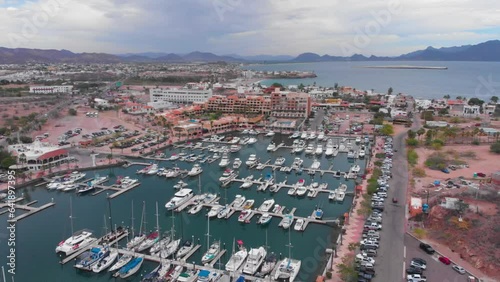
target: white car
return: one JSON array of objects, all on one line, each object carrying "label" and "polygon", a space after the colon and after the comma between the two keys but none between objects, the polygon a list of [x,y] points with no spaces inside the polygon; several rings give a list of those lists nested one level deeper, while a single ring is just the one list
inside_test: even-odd
[{"label": "white car", "polygon": [[422,269],[423,270],[427,269],[426,268],[426,265],[419,262],[415,261],[412,260],[410,264],[410,266],[411,266]]},{"label": "white car", "polygon": [[465,269],[462,267],[457,265],[453,265],[452,268],[459,273],[463,275],[464,274],[466,273]]}]

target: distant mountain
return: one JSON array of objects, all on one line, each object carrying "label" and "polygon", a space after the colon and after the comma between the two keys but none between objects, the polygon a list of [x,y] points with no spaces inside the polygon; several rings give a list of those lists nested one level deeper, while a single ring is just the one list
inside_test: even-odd
[{"label": "distant mountain", "polygon": [[259,55],[247,56],[243,56],[236,54],[229,54],[225,56],[229,56],[237,59],[241,59],[246,61],[257,62],[282,62],[291,60],[295,57],[287,55]]},{"label": "distant mountain", "polygon": [[500,40],[494,40],[474,45],[469,45],[439,48],[429,47],[425,49],[412,52],[395,57],[381,57],[373,56],[367,57],[357,54],[349,57],[345,57],[325,55],[321,56],[314,53],[304,53],[289,61],[292,62],[315,62],[338,61],[400,61],[404,60],[427,61],[500,61]]},{"label": "distant mountain", "polygon": [[81,53],[79,54],[71,52],[67,50],[47,50],[35,49],[19,48],[13,49],[0,47],[0,64],[19,64],[32,62],[45,63],[116,63],[120,62],[120,58],[114,55],[99,53]]}]

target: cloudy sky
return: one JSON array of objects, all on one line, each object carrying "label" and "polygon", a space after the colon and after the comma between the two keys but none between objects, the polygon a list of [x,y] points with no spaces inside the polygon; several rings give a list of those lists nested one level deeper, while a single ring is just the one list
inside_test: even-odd
[{"label": "cloudy sky", "polygon": [[205,51],[220,54],[234,54],[248,55],[267,54],[276,55],[280,54],[295,55],[305,52],[335,55],[350,55],[354,53],[382,55],[396,55],[432,46],[438,47],[480,43],[487,40],[500,39],[500,0],[374,0],[366,1],[328,0],[103,0],[0,0],[0,46],[11,48],[17,47],[51,49],[65,49],[77,52],[100,52],[115,53],[138,52],[163,52],[186,53],[193,51]]}]

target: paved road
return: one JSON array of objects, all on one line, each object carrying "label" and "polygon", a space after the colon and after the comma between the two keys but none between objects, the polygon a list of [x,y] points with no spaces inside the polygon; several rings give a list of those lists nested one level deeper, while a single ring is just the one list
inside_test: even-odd
[{"label": "paved road", "polygon": [[[406,157],[406,148],[405,143],[406,131],[394,137],[393,142],[393,147],[396,151],[393,157],[393,167],[392,171],[393,177],[389,182],[391,187],[388,192],[388,199],[385,204],[383,223],[381,234],[380,245],[376,259],[376,276],[374,282],[390,282],[404,281],[404,271],[402,262],[404,261],[404,246],[405,228],[406,222],[405,218],[406,214],[406,205],[408,177],[408,169]],[[412,128],[414,130],[420,126],[417,121]],[[392,198],[397,198],[398,204],[392,204]],[[411,105],[407,108],[411,109]]]},{"label": "paved road", "polygon": [[453,265],[446,265],[442,263],[438,260],[439,255],[436,254],[432,255],[427,254],[419,248],[419,241],[409,235],[405,234],[404,242],[406,247],[406,258],[405,263],[406,267],[408,267],[412,259],[416,257],[424,259],[427,263],[427,267],[423,274],[423,275],[427,277],[427,281],[454,282],[467,282],[467,275],[462,275],[457,272],[450,267]]}]

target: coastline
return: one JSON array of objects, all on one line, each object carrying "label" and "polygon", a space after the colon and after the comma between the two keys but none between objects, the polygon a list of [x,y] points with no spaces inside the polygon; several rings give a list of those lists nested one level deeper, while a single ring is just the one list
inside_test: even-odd
[{"label": "coastline", "polygon": [[354,67],[357,68],[365,68],[384,69],[417,69],[436,70],[447,70],[448,68],[449,67],[441,66],[420,66],[402,65],[392,65],[387,66],[364,66]]}]

